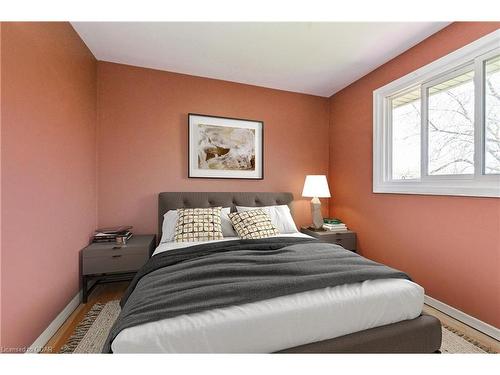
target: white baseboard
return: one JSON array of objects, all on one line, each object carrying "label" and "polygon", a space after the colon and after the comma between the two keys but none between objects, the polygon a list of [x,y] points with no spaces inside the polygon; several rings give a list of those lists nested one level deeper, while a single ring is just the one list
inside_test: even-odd
[{"label": "white baseboard", "polygon": [[499,341],[500,341],[500,329],[493,326],[469,315],[459,310],[440,301],[429,296],[425,295],[424,299],[424,303],[459,321],[489,336]]},{"label": "white baseboard", "polygon": [[64,323],[68,318],[76,309],[79,305],[81,300],[81,291],[79,291],[68,304],[56,317],[49,325],[33,343],[27,350],[26,353],[39,353],[50,339]]}]

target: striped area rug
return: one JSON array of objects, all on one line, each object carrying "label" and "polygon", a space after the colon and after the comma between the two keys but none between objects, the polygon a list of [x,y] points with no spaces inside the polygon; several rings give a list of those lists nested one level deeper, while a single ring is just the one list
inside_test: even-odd
[{"label": "striped area rug", "polygon": [[114,300],[106,303],[95,303],[92,307],[86,314],[81,322],[77,326],[72,334],[66,342],[60,349],[59,353],[101,353],[103,347],[108,334],[120,311],[119,300]]},{"label": "striped area rug", "polygon": [[[97,303],[92,306],[83,319],[77,326],[73,333],[62,347],[59,353],[101,353],[106,338],[120,311],[119,300],[115,300],[105,303]],[[461,353],[493,353],[487,348],[458,331],[443,324],[443,339],[441,348],[441,352],[446,354]]]}]

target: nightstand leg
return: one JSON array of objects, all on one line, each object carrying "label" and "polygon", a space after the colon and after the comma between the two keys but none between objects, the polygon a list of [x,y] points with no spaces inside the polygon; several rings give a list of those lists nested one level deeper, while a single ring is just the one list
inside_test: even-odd
[{"label": "nightstand leg", "polygon": [[88,280],[87,276],[82,276],[82,290],[83,288],[82,297],[82,302],[83,304],[87,303],[88,295],[88,290],[87,288]]}]

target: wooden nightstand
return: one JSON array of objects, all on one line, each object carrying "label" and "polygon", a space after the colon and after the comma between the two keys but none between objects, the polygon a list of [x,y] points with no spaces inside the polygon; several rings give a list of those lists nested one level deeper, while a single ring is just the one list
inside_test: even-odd
[{"label": "wooden nightstand", "polygon": [[[104,282],[109,282],[129,280],[133,278],[135,274],[146,262],[151,256],[154,250],[156,242],[156,235],[134,235],[125,246],[119,246],[112,242],[104,243],[93,243],[82,250],[82,287],[83,291],[82,302],[86,304],[88,296],[97,283]],[[89,281],[96,281],[89,290],[88,286]]]},{"label": "wooden nightstand", "polygon": [[335,232],[331,231],[313,231],[307,228],[303,227],[301,229],[302,233],[309,235],[323,241],[340,245],[346,249],[351,251],[356,252],[356,233],[350,230],[344,231]]}]

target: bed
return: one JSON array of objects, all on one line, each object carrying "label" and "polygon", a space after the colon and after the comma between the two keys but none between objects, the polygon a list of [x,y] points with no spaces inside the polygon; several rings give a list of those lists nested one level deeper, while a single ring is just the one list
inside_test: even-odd
[{"label": "bed", "polygon": [[[193,292],[188,288],[169,292],[168,297],[157,290],[163,279],[170,277],[179,265],[210,260],[214,268],[227,261],[238,265],[238,254],[261,247],[265,248],[266,257],[273,257],[269,250],[277,252],[273,259],[284,259],[283,264],[276,264],[276,273],[282,266],[289,272],[289,249],[297,249],[293,257],[302,256],[306,264],[309,258],[324,257],[327,251],[324,247],[338,245],[323,244],[301,233],[294,233],[264,240],[242,241],[233,237],[207,244],[179,243],[160,243],[143,273],[150,279],[136,277],[123,300],[124,308],[108,339],[109,344],[104,350],[116,353],[271,353],[432,353],[439,350],[441,343],[441,324],[436,318],[422,314],[424,289],[404,276],[402,272],[379,265],[380,275],[366,281],[360,270],[375,268],[372,262],[345,250],[332,248],[338,258],[331,260],[325,258],[324,265],[333,268],[347,263],[351,273],[343,272],[342,280],[353,280],[357,282],[342,282],[330,284],[322,277],[317,276],[316,283],[305,287],[296,282],[279,283],[283,280],[276,276],[267,284],[258,284],[242,289],[243,293],[232,293],[225,303],[219,303],[216,290],[207,289],[180,304],[183,296]],[[166,192],[159,194],[158,226],[161,239],[163,216],[169,210],[190,207],[216,207],[292,205],[293,197],[291,193],[195,192]],[[196,267],[189,265],[193,277],[211,277],[203,272],[198,274]],[[154,304],[163,311],[154,315],[146,306]],[[187,257],[176,263],[170,260],[176,257]],[[232,247],[239,251],[227,251]],[[203,263],[203,267],[209,267],[208,263]]]}]

